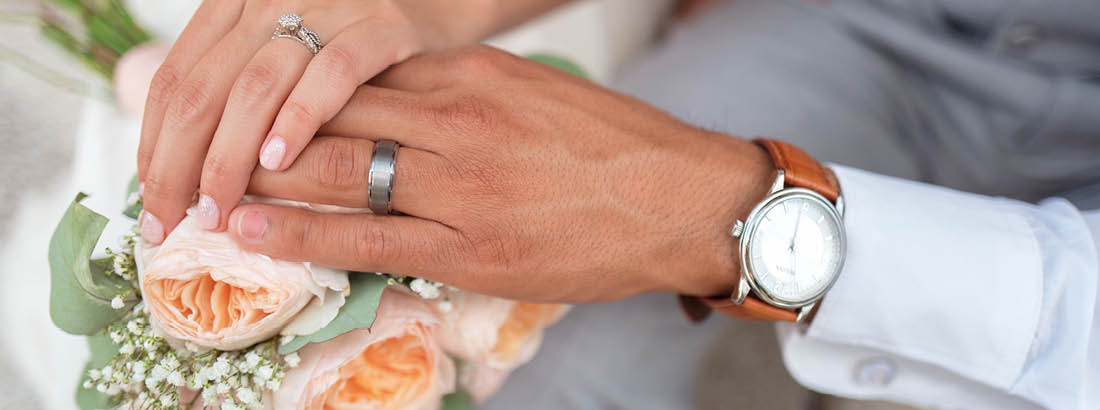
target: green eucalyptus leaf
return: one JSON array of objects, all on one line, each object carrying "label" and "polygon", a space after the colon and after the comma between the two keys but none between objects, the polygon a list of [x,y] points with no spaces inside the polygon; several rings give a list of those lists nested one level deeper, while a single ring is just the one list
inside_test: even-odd
[{"label": "green eucalyptus leaf", "polygon": [[118,403],[109,396],[99,392],[94,386],[90,389],[85,389],[82,385],[89,370],[102,368],[119,352],[119,348],[104,332],[87,338],[91,355],[78,382],[75,397],[77,406],[82,410],[107,409],[116,407]]},{"label": "green eucalyptus leaf", "polygon": [[[142,202],[139,200],[136,204],[128,205],[123,211],[123,215],[136,220],[143,208]],[[139,189],[139,184],[137,174],[135,174],[130,181],[127,190],[127,196],[123,199],[128,204],[130,199]]]},{"label": "green eucalyptus leaf", "polygon": [[469,393],[459,388],[458,390],[443,397],[443,404],[440,410],[470,410],[474,408],[473,400]]},{"label": "green eucalyptus leaf", "polygon": [[119,345],[115,344],[104,331],[98,334],[86,337],[91,355],[88,364],[95,368],[100,368],[108,364],[113,357],[119,354]]},{"label": "green eucalyptus leaf", "polygon": [[297,336],[288,343],[280,345],[278,350],[279,354],[287,354],[296,351],[310,342],[322,342],[356,329],[369,328],[374,321],[377,308],[383,291],[387,285],[387,279],[378,274],[351,272],[350,277],[350,294],[346,299],[337,316],[325,327],[312,334],[304,336]]},{"label": "green eucalyptus leaf", "polygon": [[532,60],[558,69],[581,77],[586,79],[590,79],[590,77],[580,66],[568,59],[554,55],[542,53],[527,54],[527,58]]},{"label": "green eucalyptus leaf", "polygon": [[[60,221],[51,238],[49,248],[49,262],[51,274],[50,314],[55,326],[68,333],[87,335],[95,334],[127,313],[128,309],[113,309],[110,301],[117,295],[131,295],[135,293],[131,285],[117,276],[108,276],[104,274],[111,264],[109,260],[90,260],[91,255],[108,219],[79,204],[86,195],[82,193],[77,195]],[[136,302],[136,298],[128,297],[130,303]]]},{"label": "green eucalyptus leaf", "polygon": [[141,212],[143,208],[141,203],[131,205],[123,210],[123,215],[132,219],[137,219]]}]

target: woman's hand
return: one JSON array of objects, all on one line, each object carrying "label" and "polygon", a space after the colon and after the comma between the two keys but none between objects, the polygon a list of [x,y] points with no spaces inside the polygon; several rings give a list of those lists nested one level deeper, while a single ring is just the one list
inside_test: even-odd
[{"label": "woman's hand", "polygon": [[[226,218],[218,211],[236,205],[243,193],[259,155],[263,166],[281,170],[305,145],[320,125],[338,112],[358,86],[389,66],[425,48],[409,18],[394,0],[361,0],[251,1],[204,1],[154,77],[144,114],[138,164],[146,210],[142,219],[144,239],[157,244],[180,220],[201,185],[202,225],[209,230],[222,227]],[[295,12],[304,18],[303,26],[317,33],[325,45],[315,56],[303,44],[291,39],[271,39],[279,15]]]},{"label": "woman's hand", "polygon": [[[138,155],[138,174],[142,184],[146,211],[141,220],[144,239],[157,244],[177,225],[199,191],[199,219],[204,229],[224,230],[228,212],[239,202],[257,162],[268,170],[286,169],[322,124],[332,118],[346,103],[356,88],[389,66],[421,51],[474,42],[486,35],[553,7],[566,0],[463,1],[453,0],[282,0],[264,1],[226,0],[204,1],[154,77],[145,109]],[[272,39],[280,14],[295,13],[303,18],[302,26],[316,33],[324,46],[316,55],[295,39]]]},{"label": "woman's hand", "polygon": [[484,46],[418,56],[387,71],[356,92],[347,106],[327,125],[290,168],[280,173],[257,168],[248,187],[252,193],[304,201],[366,208],[367,177],[374,141],[391,138],[399,142],[392,206],[405,216],[316,214],[305,210],[258,204],[242,205],[232,212],[228,229],[245,248],[288,260],[305,260],[350,270],[393,272],[436,280],[481,293],[526,300],[574,302],[617,299],[656,290],[712,295],[732,288],[738,268],[729,227],[764,196],[773,169],[765,153],[749,142],[693,128],[643,103],[559,71]]}]

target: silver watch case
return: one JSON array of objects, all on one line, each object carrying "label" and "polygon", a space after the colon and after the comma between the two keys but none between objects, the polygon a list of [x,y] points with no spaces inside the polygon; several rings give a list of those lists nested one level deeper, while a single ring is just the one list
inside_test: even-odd
[{"label": "silver watch case", "polygon": [[[744,221],[737,220],[731,232],[732,237],[739,238],[739,255],[742,273],[736,289],[731,296],[732,302],[738,305],[742,304],[751,290],[763,301],[774,306],[798,311],[797,321],[801,322],[814,307],[817,301],[832,287],[843,268],[846,245],[846,235],[843,223],[844,205],[843,198],[839,196],[835,204],[816,192],[803,188],[786,188],[784,170],[779,170],[766,198],[756,205]],[[838,225],[841,257],[837,270],[826,287],[808,299],[796,301],[783,300],[776,297],[757,285],[752,267],[748,262],[748,250],[760,220],[760,214],[771,205],[795,197],[805,198],[825,208]]]}]

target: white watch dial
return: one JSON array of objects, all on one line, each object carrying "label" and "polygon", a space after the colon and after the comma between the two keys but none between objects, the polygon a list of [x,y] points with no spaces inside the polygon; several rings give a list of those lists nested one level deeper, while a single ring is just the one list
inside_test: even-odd
[{"label": "white watch dial", "polygon": [[804,194],[782,198],[762,209],[757,221],[747,255],[755,283],[773,298],[789,303],[799,303],[808,301],[825,290],[839,271],[843,258],[843,232],[838,220],[823,204]]}]

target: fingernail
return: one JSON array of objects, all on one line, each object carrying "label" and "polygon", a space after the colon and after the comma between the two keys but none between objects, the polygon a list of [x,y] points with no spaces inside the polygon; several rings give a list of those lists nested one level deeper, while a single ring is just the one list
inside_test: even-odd
[{"label": "fingernail", "polygon": [[267,143],[263,149],[260,156],[260,164],[265,168],[271,170],[277,170],[284,157],[286,149],[286,144],[284,139],[278,136],[273,136]]},{"label": "fingernail", "polygon": [[138,192],[139,196],[143,196],[144,194],[144,182],[140,182],[138,186]]},{"label": "fingernail", "polygon": [[204,229],[210,230],[216,228],[219,223],[219,209],[215,201],[210,197],[202,193],[198,202],[196,216],[200,226]]},{"label": "fingernail", "polygon": [[142,238],[146,241],[153,244],[160,244],[164,239],[164,230],[163,225],[161,222],[156,216],[149,212],[143,212],[141,227]]},{"label": "fingernail", "polygon": [[267,218],[263,213],[252,211],[248,211],[240,219],[238,223],[238,232],[240,236],[250,239],[260,239],[263,235],[267,226]]}]

